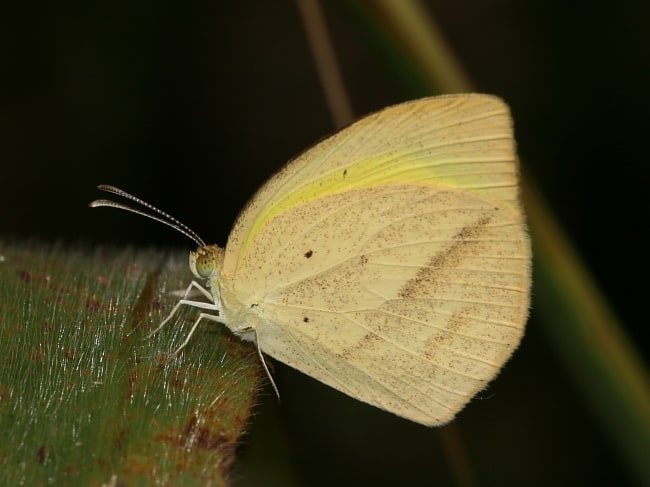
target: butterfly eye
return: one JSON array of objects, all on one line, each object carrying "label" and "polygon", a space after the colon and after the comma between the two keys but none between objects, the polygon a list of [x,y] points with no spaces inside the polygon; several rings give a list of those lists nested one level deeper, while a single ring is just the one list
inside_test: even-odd
[{"label": "butterfly eye", "polygon": [[206,279],[210,277],[213,272],[215,267],[215,263],[214,259],[212,255],[207,253],[202,253],[197,257],[196,264],[196,270],[199,276]]}]

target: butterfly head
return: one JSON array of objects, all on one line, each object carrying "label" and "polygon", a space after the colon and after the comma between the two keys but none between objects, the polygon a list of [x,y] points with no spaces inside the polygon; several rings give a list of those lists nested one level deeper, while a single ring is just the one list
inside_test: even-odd
[{"label": "butterfly head", "polygon": [[220,273],[224,257],[224,250],[216,245],[204,245],[206,246],[201,246],[195,251],[191,251],[189,257],[189,264],[191,272],[199,279],[206,280],[210,283],[214,277]]},{"label": "butterfly head", "polygon": [[189,261],[190,269],[196,278],[207,281],[208,285],[220,274],[224,257],[224,250],[216,245],[208,245],[189,227],[167,213],[141,199],[113,186],[100,184],[99,189],[125,198],[134,202],[143,207],[145,210],[132,207],[121,203],[103,199],[90,202],[90,207],[113,207],[141,215],[169,226],[193,240],[199,246],[196,251],[190,252]]}]

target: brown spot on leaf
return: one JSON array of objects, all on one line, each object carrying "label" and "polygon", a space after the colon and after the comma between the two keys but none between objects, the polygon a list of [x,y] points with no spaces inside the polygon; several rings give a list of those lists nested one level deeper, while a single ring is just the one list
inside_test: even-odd
[{"label": "brown spot on leaf", "polygon": [[23,270],[17,270],[18,277],[25,282],[32,282],[33,278],[32,274],[30,272]]},{"label": "brown spot on leaf", "polygon": [[215,434],[213,434],[209,428],[198,425],[198,418],[196,415],[192,415],[184,427],[182,436],[179,438],[180,446],[184,448],[193,445],[206,450],[223,449],[228,443],[232,443],[226,434],[220,432]]},{"label": "brown spot on leaf", "polygon": [[45,462],[47,455],[47,447],[44,445],[38,449],[37,455],[37,459],[39,464],[43,464]]},{"label": "brown spot on leaf", "polygon": [[308,251],[303,255],[307,258],[311,258],[313,254],[313,252],[314,251],[310,250]]},{"label": "brown spot on leaf", "polygon": [[86,307],[93,310],[99,310],[102,308],[102,304],[100,298],[95,295],[91,295],[93,296],[89,296],[86,300]]},{"label": "brown spot on leaf", "polygon": [[183,434],[186,436],[191,434],[193,433],[195,428],[198,421],[198,419],[196,415],[192,415],[186,424],[183,430]]}]

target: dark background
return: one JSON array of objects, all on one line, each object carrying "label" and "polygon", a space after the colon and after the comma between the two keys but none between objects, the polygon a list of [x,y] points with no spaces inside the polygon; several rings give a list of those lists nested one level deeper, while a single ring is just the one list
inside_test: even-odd
[{"label": "dark background", "polygon": [[[235,216],[255,189],[287,160],[334,129],[295,4],[262,0],[165,2],[76,2],[64,0],[37,8],[26,3],[0,6],[0,237],[52,241],[153,245],[186,251],[194,245],[164,226],[121,212],[86,208],[89,201],[102,196],[94,187],[101,182],[117,185],[172,213],[210,242],[224,244]],[[650,53],[650,4],[631,0],[585,2],[500,0],[491,2],[430,0],[425,2],[480,91],[499,94],[512,106],[520,154],[527,172],[536,180],[586,263],[643,353],[647,353],[647,252]],[[265,401],[253,423],[250,447],[241,451],[246,462],[236,473],[241,484],[316,485],[391,485],[397,480],[413,485],[445,485],[452,482],[437,433],[354,402],[281,366],[276,366],[283,404]],[[464,411],[457,422],[478,482],[518,485],[630,483],[631,474],[557,361],[536,322],[534,311],[523,345],[492,387]],[[343,0],[327,0],[325,13],[356,114],[360,115],[407,98],[425,95],[387,66],[373,38]],[[287,463],[294,473],[284,474]]]}]

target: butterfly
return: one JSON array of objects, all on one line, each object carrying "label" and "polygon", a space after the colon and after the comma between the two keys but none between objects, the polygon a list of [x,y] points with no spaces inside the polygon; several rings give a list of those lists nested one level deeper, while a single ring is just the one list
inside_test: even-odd
[{"label": "butterfly", "polygon": [[[197,250],[190,253],[190,270],[195,277],[182,298],[154,333],[167,323],[182,305],[202,309],[180,350],[185,346],[202,320],[220,322],[241,338],[254,341],[272,383],[263,355],[274,358],[354,398],[429,427],[447,423],[493,379],[520,343],[528,315],[531,281],[531,249],[519,196],[519,170],[509,109],[500,98],[476,93],[425,98],[398,104],[369,115],[321,141],[288,163],[259,189],[237,217],[225,247],[207,245],[196,233],[168,214],[116,187],[103,185],[98,188],[125,197],[143,206],[152,213],[108,200],[95,200],[90,206],[111,206],[139,213],[176,228],[199,244]],[[201,299],[189,299],[197,290]]]}]

